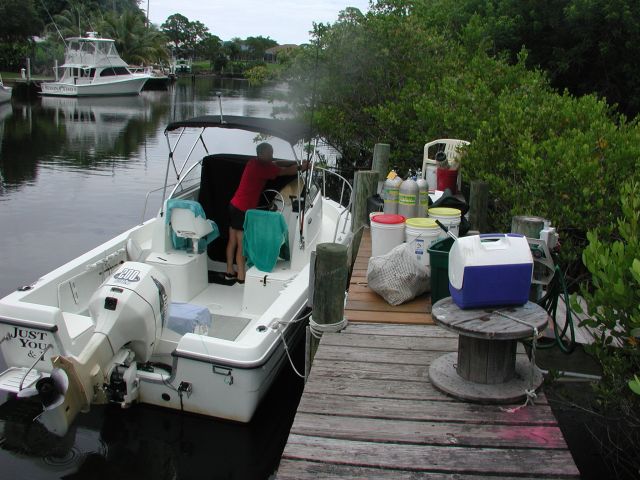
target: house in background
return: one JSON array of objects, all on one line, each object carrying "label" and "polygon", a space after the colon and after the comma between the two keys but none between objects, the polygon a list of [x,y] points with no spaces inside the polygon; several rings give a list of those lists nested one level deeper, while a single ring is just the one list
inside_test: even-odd
[{"label": "house in background", "polygon": [[287,53],[299,47],[295,44],[285,44],[283,45],[279,45],[265,50],[264,57],[264,61],[268,63],[277,63],[278,54]]}]

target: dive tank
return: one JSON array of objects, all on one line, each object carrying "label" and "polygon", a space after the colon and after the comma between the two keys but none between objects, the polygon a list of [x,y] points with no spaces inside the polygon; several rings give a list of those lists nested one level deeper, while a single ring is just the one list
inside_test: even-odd
[{"label": "dive tank", "polygon": [[384,202],[383,211],[386,214],[398,214],[398,207],[399,187],[402,180],[396,173],[396,171],[392,170],[383,184],[383,198]]},{"label": "dive tank", "polygon": [[429,200],[428,193],[429,193],[427,180],[422,177],[422,172],[418,169],[417,179],[417,183],[419,191],[419,195],[418,204],[416,215],[418,217],[427,217],[428,201]]},{"label": "dive tank", "polygon": [[399,191],[398,214],[406,217],[407,218],[413,218],[417,216],[416,213],[417,209],[416,206],[419,199],[419,188],[417,183],[413,178],[409,177],[400,185]]}]

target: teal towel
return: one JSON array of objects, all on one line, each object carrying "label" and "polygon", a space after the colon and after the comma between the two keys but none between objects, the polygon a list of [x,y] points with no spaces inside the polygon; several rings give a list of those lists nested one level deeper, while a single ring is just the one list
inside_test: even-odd
[{"label": "teal towel", "polygon": [[[199,202],[190,200],[174,199],[176,198],[167,200],[167,206],[165,216],[165,223],[170,224],[172,208],[181,208],[191,210],[196,217],[201,217],[206,219],[206,215],[203,208]],[[211,225],[213,229],[206,237],[200,239],[198,243],[198,252],[201,253],[205,251],[207,245],[217,238],[218,238],[220,234],[216,223],[211,220],[207,220]],[[171,236],[173,247],[177,250],[191,250],[192,245],[189,239],[178,237],[171,228]]]},{"label": "teal towel", "polygon": [[271,272],[275,266],[279,257],[289,261],[288,229],[282,213],[251,209],[246,212],[244,224],[243,251],[247,261],[247,266],[255,265],[260,271]]}]

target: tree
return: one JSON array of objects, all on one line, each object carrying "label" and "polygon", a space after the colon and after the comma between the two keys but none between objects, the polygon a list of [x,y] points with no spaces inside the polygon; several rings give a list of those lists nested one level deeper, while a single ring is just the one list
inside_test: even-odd
[{"label": "tree", "polygon": [[33,18],[36,16],[33,0],[3,0],[0,4],[0,42],[27,42],[33,36],[37,35],[41,31],[43,24]]},{"label": "tree", "polygon": [[276,41],[268,37],[256,36],[258,37],[248,37],[242,42],[248,49],[247,53],[248,59],[253,60],[263,60],[266,49],[279,45]]},{"label": "tree", "polygon": [[142,12],[124,11],[121,15],[109,14],[105,15],[100,27],[104,36],[115,39],[117,48],[122,58],[127,62],[133,64],[148,64],[157,63],[169,58],[166,48],[166,37],[153,26],[146,27],[146,20]]},{"label": "tree", "polygon": [[207,27],[199,21],[191,21],[186,17],[180,14],[173,14],[160,26],[174,48],[177,56],[197,56],[200,52],[201,48],[211,35]]}]

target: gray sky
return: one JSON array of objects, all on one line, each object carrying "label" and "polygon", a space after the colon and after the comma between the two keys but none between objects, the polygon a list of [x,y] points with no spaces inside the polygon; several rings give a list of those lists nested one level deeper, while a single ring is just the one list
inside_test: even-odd
[{"label": "gray sky", "polygon": [[[367,11],[369,0],[162,0],[149,0],[150,21],[159,26],[172,14],[180,13],[192,21],[198,20],[207,26],[210,32],[225,41],[235,37],[245,38],[249,36],[269,36],[280,44],[291,43],[299,44],[309,42],[309,32],[312,28],[312,22],[332,22],[336,20],[339,12],[348,6],[359,8],[363,13]],[[147,0],[141,0],[140,7],[145,11],[147,7]]]}]

